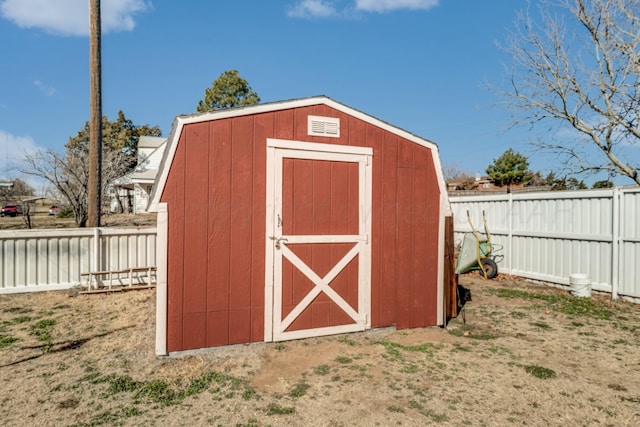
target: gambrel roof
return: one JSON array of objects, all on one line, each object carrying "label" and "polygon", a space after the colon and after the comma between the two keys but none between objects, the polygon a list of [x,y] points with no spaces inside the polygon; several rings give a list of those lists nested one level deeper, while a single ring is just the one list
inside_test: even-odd
[{"label": "gambrel roof", "polygon": [[[324,105],[378,127],[431,150],[435,169],[441,194],[448,194],[441,165],[437,145],[433,142],[390,124],[372,116],[338,102],[326,96],[316,96],[312,97],[267,103],[215,111],[177,116],[174,120],[164,153],[150,202],[149,211],[156,212],[164,189],[182,130],[185,125],[228,118],[237,117],[317,105]],[[448,202],[445,211],[450,212]]]}]

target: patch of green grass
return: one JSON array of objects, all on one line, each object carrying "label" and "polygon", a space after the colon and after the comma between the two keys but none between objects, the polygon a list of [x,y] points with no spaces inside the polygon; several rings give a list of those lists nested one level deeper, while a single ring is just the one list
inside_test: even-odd
[{"label": "patch of green grass", "polygon": [[144,413],[138,407],[134,406],[129,406],[127,407],[123,407],[121,411],[124,418],[128,418],[142,415]]},{"label": "patch of green grass", "polygon": [[19,316],[12,319],[6,321],[2,321],[3,326],[4,325],[13,325],[18,324],[25,323],[33,319],[29,316]]},{"label": "patch of green grass", "polygon": [[258,427],[259,425],[258,420],[254,418],[250,418],[247,422],[246,424],[238,424],[237,427]]},{"label": "patch of green grass", "polygon": [[286,349],[286,346],[284,344],[280,343],[279,343],[275,345],[275,349],[279,351],[282,351]]},{"label": "patch of green grass", "polygon": [[409,408],[416,409],[423,415],[430,418],[434,422],[445,422],[449,420],[448,416],[445,414],[439,414],[434,411],[430,409],[424,408],[424,406],[418,402],[414,401],[409,401]]},{"label": "patch of green grass", "polygon": [[138,383],[138,387],[135,396],[137,398],[146,397],[151,401],[166,406],[178,403],[181,399],[177,392],[170,387],[169,384],[161,380],[154,380],[144,383]]},{"label": "patch of green grass", "polygon": [[464,325],[457,329],[448,329],[449,334],[456,336],[461,337],[478,340],[488,340],[495,339],[498,337],[486,331],[479,331],[475,330],[472,326]]},{"label": "patch of green grass", "polygon": [[622,323],[614,323],[614,327],[615,327],[621,330],[633,333],[635,333],[638,331],[640,331],[640,327],[638,326],[633,326]]},{"label": "patch of green grass", "polygon": [[256,391],[253,387],[246,387],[242,394],[242,399],[246,401],[259,397],[258,393]]},{"label": "patch of green grass", "polygon": [[119,425],[123,424],[118,420],[122,417],[117,413],[115,413],[109,410],[95,414],[89,421],[90,422],[76,424],[74,427],[90,427],[104,425]]},{"label": "patch of green grass", "polygon": [[597,300],[590,298],[585,298],[569,296],[560,294],[544,293],[537,293],[505,288],[500,288],[489,291],[499,297],[504,298],[521,298],[527,300],[544,301],[549,309],[569,315],[587,316],[593,318],[604,320],[611,320],[615,313],[605,305]]},{"label": "patch of green grass", "polygon": [[109,410],[95,414],[88,422],[79,423],[74,425],[74,427],[90,427],[104,425],[114,426],[117,425],[123,425],[122,419],[127,418],[135,417],[143,414],[144,412],[140,410],[137,406],[120,406],[113,410]]},{"label": "patch of green grass", "polygon": [[404,409],[398,406],[392,405],[391,405],[387,407],[387,409],[389,412],[398,413],[403,413],[405,412]]},{"label": "patch of green grass", "polygon": [[92,384],[98,384],[106,382],[109,380],[108,378],[103,376],[100,372],[94,371],[93,371],[84,376],[79,379],[80,382],[88,382]]},{"label": "patch of green grass", "polygon": [[348,364],[352,362],[353,360],[354,359],[344,356],[339,356],[337,357],[336,357],[335,361],[342,364]]},{"label": "patch of green grass", "polygon": [[276,403],[271,403],[267,406],[266,411],[265,411],[267,415],[283,415],[294,414],[296,411],[294,407],[285,407],[281,406]]},{"label": "patch of green grass", "polygon": [[56,323],[55,319],[41,319],[32,325],[31,335],[35,336],[39,341],[48,342],[52,341],[51,333]]},{"label": "patch of green grass", "polygon": [[45,353],[49,352],[51,349],[53,339],[52,335],[53,329],[56,323],[56,319],[41,319],[32,325],[30,334],[36,337],[40,341],[46,343],[40,349]]},{"label": "patch of green grass", "polygon": [[208,372],[197,377],[192,379],[187,387],[183,392],[185,396],[189,396],[200,393],[208,389],[212,382],[221,383],[225,383],[228,378],[226,376],[214,371]]},{"label": "patch of green grass", "polygon": [[551,369],[543,367],[536,365],[528,365],[524,367],[525,371],[535,377],[542,379],[547,379],[556,377],[556,372]]},{"label": "patch of green grass", "polygon": [[8,313],[21,314],[31,313],[33,310],[32,308],[24,307],[10,307],[3,310],[3,311]]},{"label": "patch of green grass", "polygon": [[356,342],[348,337],[349,336],[342,336],[338,338],[338,340],[339,342],[344,343],[351,346],[355,346],[356,344]]},{"label": "patch of green grass", "polygon": [[[215,371],[207,372],[190,380],[188,384],[182,386],[178,383],[176,388],[172,388],[170,384],[162,380],[136,381],[127,375],[118,376],[113,374],[105,376],[94,370],[80,380],[95,384],[108,383],[107,390],[103,393],[103,397],[111,397],[120,393],[134,393],[135,402],[145,401],[159,404],[163,406],[169,406],[181,403],[187,397],[199,394],[207,390],[219,395],[216,399],[220,400],[222,395],[226,398],[233,398],[239,391],[245,401],[259,397],[256,391],[246,381],[227,375],[221,374]],[[217,385],[212,388],[213,384]]]},{"label": "patch of green grass", "polygon": [[327,375],[330,371],[330,369],[329,365],[323,364],[324,365],[320,365],[313,368],[313,372],[317,375]]},{"label": "patch of green grass", "polygon": [[0,335],[0,349],[10,346],[13,343],[19,340],[18,338],[12,336],[6,335]]},{"label": "patch of green grass", "polygon": [[471,347],[461,345],[460,343],[454,343],[454,351],[468,352],[472,352],[473,351]]},{"label": "patch of green grass", "polygon": [[512,351],[508,348],[503,346],[490,346],[489,351],[493,354],[500,354],[513,355]]},{"label": "patch of green grass", "polygon": [[417,365],[413,364],[408,364],[410,365],[404,366],[401,370],[401,372],[411,374],[419,372],[419,368]]},{"label": "patch of green grass", "polygon": [[530,325],[541,329],[548,330],[552,330],[552,327],[549,325],[543,322],[531,322]]},{"label": "patch of green grass", "polygon": [[426,354],[430,356],[433,356],[435,350],[442,348],[442,345],[438,345],[431,343],[426,343],[418,345],[410,346],[406,346],[396,343],[389,341],[384,340],[382,341],[374,341],[373,344],[378,344],[383,346],[387,352],[386,359],[393,361],[399,361],[403,359],[402,352],[417,352]]},{"label": "patch of green grass", "polygon": [[305,395],[310,386],[309,384],[303,381],[296,384],[289,393],[289,396],[295,398],[301,397]]},{"label": "patch of green grass", "polygon": [[121,376],[114,376],[109,382],[108,393],[113,394],[124,392],[130,392],[135,391],[139,388],[141,384],[135,381],[128,375]]}]

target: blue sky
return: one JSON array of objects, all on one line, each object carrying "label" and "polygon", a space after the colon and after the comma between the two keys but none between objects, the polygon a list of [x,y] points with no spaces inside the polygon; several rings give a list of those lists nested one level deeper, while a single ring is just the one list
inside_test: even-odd
[{"label": "blue sky", "polygon": [[[452,165],[470,174],[481,172],[509,147],[528,156],[533,170],[549,171],[555,165],[531,149],[525,128],[504,133],[510,123],[509,113],[496,106],[499,101],[485,86],[489,84],[501,87],[510,58],[496,46],[513,29],[517,11],[526,7],[527,0],[236,0],[232,1],[102,0],[102,62],[103,114],[114,120],[119,109],[136,124],[158,125],[166,137],[175,116],[194,112],[207,87],[224,71],[236,68],[265,102],[324,95],[437,143],[444,167]],[[0,69],[0,179],[21,176],[13,166],[23,153],[43,147],[62,151],[67,140],[78,132],[89,118],[89,75],[88,0],[0,0],[0,39],[2,43],[2,65]]]}]

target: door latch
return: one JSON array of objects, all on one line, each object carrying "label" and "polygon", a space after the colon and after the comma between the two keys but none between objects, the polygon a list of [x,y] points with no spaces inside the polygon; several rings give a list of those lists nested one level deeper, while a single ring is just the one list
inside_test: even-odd
[{"label": "door latch", "polygon": [[269,236],[270,239],[275,241],[275,249],[280,250],[281,246],[280,242],[285,241],[285,242],[289,240],[286,239],[288,238],[282,237]]}]

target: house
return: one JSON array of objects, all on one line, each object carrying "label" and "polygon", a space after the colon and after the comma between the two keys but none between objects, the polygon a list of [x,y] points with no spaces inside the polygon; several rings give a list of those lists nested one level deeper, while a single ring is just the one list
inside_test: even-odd
[{"label": "house", "polygon": [[110,188],[110,209],[113,212],[130,213],[142,213],[146,212],[150,197],[164,151],[166,144],[166,138],[161,137],[141,136],[138,143],[138,163],[134,171],[115,181]]},{"label": "house", "polygon": [[[449,192],[454,193],[452,192],[473,191],[474,193],[481,192],[507,192],[507,185],[500,186],[496,185],[493,179],[489,176],[483,176],[479,173],[475,175],[475,179],[472,178],[460,181],[461,180],[451,181],[447,182],[447,188]],[[511,191],[521,190],[525,187],[523,183],[514,183],[510,185]]]},{"label": "house", "polygon": [[156,351],[158,355],[225,345],[263,341],[270,342],[393,326],[400,329],[444,324],[455,288],[452,259],[453,248],[451,212],[436,144],[329,98],[321,96],[176,117],[168,140],[148,210],[158,213]]}]

